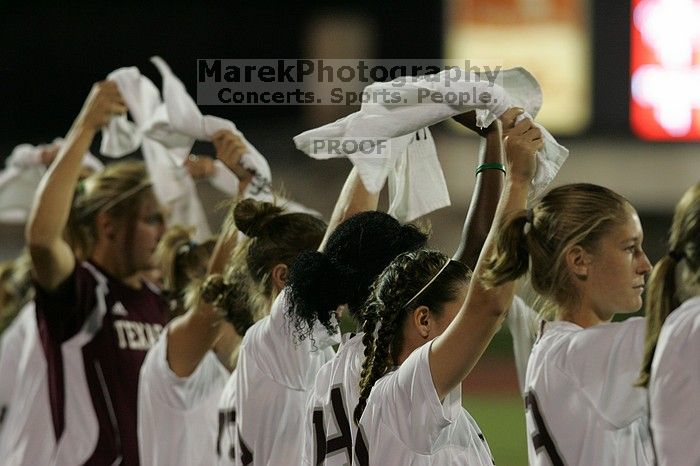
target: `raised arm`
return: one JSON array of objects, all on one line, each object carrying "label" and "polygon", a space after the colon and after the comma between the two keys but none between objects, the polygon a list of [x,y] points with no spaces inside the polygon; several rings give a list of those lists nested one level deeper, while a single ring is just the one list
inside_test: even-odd
[{"label": "raised arm", "polygon": [[339,196],[335,206],[324,237],[319,247],[319,251],[323,251],[329,238],[338,225],[347,219],[358,213],[366,211],[376,210],[379,198],[379,193],[371,193],[367,190],[362,182],[356,167],[354,167],[349,174]]},{"label": "raised arm", "polygon": [[[223,364],[228,365],[230,356],[240,340],[226,331],[225,319],[215,308],[198,297],[192,308],[184,315],[174,320],[169,327],[167,357],[170,368],[178,377],[186,377],[192,374],[206,354],[211,349],[216,349],[217,343],[221,342],[224,347],[216,352]],[[237,241],[238,231],[235,227],[231,213],[223,226],[207,268],[207,275],[222,274],[230,258]],[[236,166],[245,150],[233,141],[228,143],[219,143],[215,144],[218,159],[228,167]]]},{"label": "raised arm", "polygon": [[514,281],[487,290],[482,283],[482,278],[486,270],[500,227],[508,215],[514,212],[525,209],[530,185],[536,169],[535,153],[543,145],[539,129],[533,126],[531,121],[525,119],[506,133],[505,142],[507,161],[505,186],[496,210],[494,221],[476,266],[469,288],[467,299],[458,314],[444,333],[436,338],[431,347],[430,356],[430,365],[433,382],[440,398],[445,396],[467,376],[483,353],[502,322],[514,296]]},{"label": "raised arm", "polygon": [[502,141],[497,129],[499,120],[504,130],[509,130],[514,126],[515,118],[522,113],[522,109],[513,108],[508,110],[488,127],[482,130],[476,126],[474,110],[453,118],[458,122],[481,135],[485,140],[485,145],[481,144],[477,168],[481,170],[476,175],[476,181],[463,229],[460,244],[452,259],[462,263],[473,271],[491,226],[502,190],[505,177],[505,173],[495,167],[503,166]]},{"label": "raised arm", "polygon": [[111,117],[127,110],[115,83],[110,81],[103,81],[95,84],[87,98],[80,113],[69,131],[64,144],[39,185],[25,231],[25,237],[31,257],[33,275],[39,286],[47,290],[53,290],[69,276],[75,265],[75,260],[72,250],[62,237],[68,220],[75,188],[80,173],[83,156],[88,150],[97,131],[108,122]]}]

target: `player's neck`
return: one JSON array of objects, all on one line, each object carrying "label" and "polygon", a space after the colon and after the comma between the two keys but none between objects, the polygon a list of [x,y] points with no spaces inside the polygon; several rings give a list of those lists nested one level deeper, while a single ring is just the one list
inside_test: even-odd
[{"label": "player's neck", "polygon": [[134,273],[128,266],[127,261],[124,255],[116,254],[112,251],[105,251],[105,248],[98,248],[96,247],[89,260],[95,264],[114,278],[122,282],[128,286],[135,289],[140,289],[142,285],[141,276],[139,273]]},{"label": "player's neck", "polygon": [[613,316],[602,313],[590,306],[583,304],[581,304],[573,308],[567,309],[560,309],[557,313],[557,320],[567,321],[575,324],[583,328],[586,328],[609,322]]}]

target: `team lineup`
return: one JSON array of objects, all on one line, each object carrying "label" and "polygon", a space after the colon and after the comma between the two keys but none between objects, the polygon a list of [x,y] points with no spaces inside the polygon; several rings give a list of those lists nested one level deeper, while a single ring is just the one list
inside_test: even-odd
[{"label": "team lineup", "polygon": [[[164,60],[152,58],[163,79],[162,92],[136,68],[121,68],[94,84],[65,138],[44,146],[18,145],[0,178],[0,195],[15,195],[26,210],[25,249],[16,259],[0,264],[0,466],[142,465],[147,466],[496,465],[489,441],[463,403],[463,387],[498,330],[505,324],[512,335],[527,433],[527,454],[530,465],[700,465],[700,183],[690,186],[676,206],[665,257],[652,265],[642,248],[644,230],[634,206],[625,197],[603,186],[580,182],[550,186],[569,153],[536,119],[543,100],[538,82],[522,67],[506,71],[502,85],[473,73],[469,82],[474,98],[450,102],[449,70],[435,80],[414,77],[402,92],[404,107],[367,101],[352,115],[295,136],[296,147],[313,158],[318,142],[340,148],[353,164],[327,222],[315,211],[275,191],[268,161],[231,122],[202,112]],[[481,138],[477,167],[464,167],[464,177],[477,177],[455,251],[429,249],[429,238],[443,235],[413,221],[445,205],[447,189],[429,126],[451,119]],[[212,233],[194,185],[201,178],[231,199],[220,231]],[[362,136],[389,142],[381,164],[340,143],[343,138]],[[539,298],[535,307],[517,295],[520,281],[527,279]],[[215,159],[190,154],[194,140],[212,143]],[[101,154],[112,159],[105,165],[89,152],[99,134]],[[378,211],[380,191],[389,186],[388,212]],[[28,180],[36,188],[32,199],[24,196],[16,186]],[[613,316],[643,310],[645,315],[613,322]],[[138,148],[143,160],[118,160]],[[339,321],[352,322],[352,331],[341,334]],[[391,89],[391,83],[374,83],[371,90]],[[475,97],[488,88],[489,100]]]}]

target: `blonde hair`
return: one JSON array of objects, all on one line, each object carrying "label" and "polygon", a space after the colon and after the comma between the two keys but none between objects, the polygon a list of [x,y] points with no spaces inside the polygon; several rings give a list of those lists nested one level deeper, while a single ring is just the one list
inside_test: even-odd
[{"label": "blonde hair", "polygon": [[28,253],[25,249],[17,258],[0,263],[0,335],[10,326],[19,312],[28,302],[32,300],[34,295],[30,277],[31,265],[31,261]]},{"label": "blonde hair", "polygon": [[651,368],[660,331],[667,317],[686,300],[700,293],[700,182],[686,191],[676,207],[668,243],[670,252],[659,261],[653,268],[647,287],[646,305],[647,325],[644,361],[638,382],[639,386],[647,386],[651,375]]},{"label": "blonde hair", "polygon": [[161,293],[170,300],[171,318],[181,314],[185,311],[185,297],[188,291],[188,287],[198,279],[205,275],[207,264],[215,246],[216,238],[210,238],[200,243],[193,241],[194,228],[187,228],[177,225],[169,228],[161,239],[155,251],[155,257],[156,263],[162,273],[163,289]]},{"label": "blonde hair", "polygon": [[498,286],[521,277],[530,269],[532,286],[547,304],[542,313],[551,318],[554,309],[569,309],[577,304],[580,299],[566,265],[565,255],[572,247],[578,245],[589,251],[595,251],[601,238],[615,226],[624,223],[630,204],[625,198],[609,189],[592,184],[579,183],[561,186],[550,191],[529,211],[516,211],[505,219],[497,240],[495,251],[488,264],[484,279],[486,286]]},{"label": "blonde hair", "polygon": [[101,171],[93,174],[86,178],[77,185],[67,229],[68,241],[85,257],[89,257],[97,241],[96,220],[98,214],[105,211],[115,218],[127,220],[137,218],[138,210],[144,200],[153,195],[147,171],[144,163],[139,161],[115,162],[107,166]]}]

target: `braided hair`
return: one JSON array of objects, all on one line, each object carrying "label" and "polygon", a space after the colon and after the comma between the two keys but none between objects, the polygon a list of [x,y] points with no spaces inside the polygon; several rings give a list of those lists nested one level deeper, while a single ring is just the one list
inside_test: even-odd
[{"label": "braided hair", "polygon": [[[360,394],[359,401],[354,413],[354,421],[358,423],[366,406],[367,400],[374,384],[398,363],[397,358],[403,348],[403,336],[402,327],[407,317],[420,306],[427,306],[432,314],[440,315],[445,304],[457,298],[467,284],[470,277],[469,269],[457,261],[448,261],[448,257],[440,252],[432,250],[420,250],[399,255],[374,282],[370,295],[359,315],[362,321],[364,352],[364,359],[360,376]],[[421,291],[429,282],[429,286]]]}]

